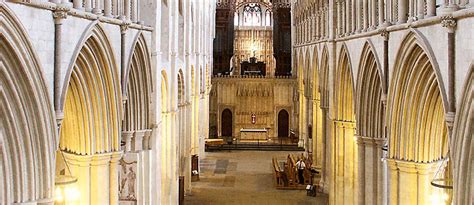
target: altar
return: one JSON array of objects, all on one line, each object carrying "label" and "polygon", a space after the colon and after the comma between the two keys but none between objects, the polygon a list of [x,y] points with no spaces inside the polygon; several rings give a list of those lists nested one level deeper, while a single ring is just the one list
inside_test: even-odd
[{"label": "altar", "polygon": [[268,130],[265,128],[261,128],[263,129],[240,129],[240,136],[239,140],[250,140],[248,141],[257,140],[268,140]]}]

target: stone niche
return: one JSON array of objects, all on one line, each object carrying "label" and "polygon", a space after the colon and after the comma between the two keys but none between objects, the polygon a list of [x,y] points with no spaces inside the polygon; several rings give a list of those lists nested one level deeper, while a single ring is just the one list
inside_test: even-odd
[{"label": "stone niche", "polygon": [[217,76],[212,78],[212,82],[213,86],[210,95],[210,138],[215,138],[230,135],[226,133],[232,133],[232,136],[239,139],[241,129],[266,129],[269,138],[278,137],[278,115],[280,111],[285,110],[288,114],[288,129],[295,129],[297,125],[296,106],[295,100],[297,100],[296,79],[284,77],[258,76]]}]

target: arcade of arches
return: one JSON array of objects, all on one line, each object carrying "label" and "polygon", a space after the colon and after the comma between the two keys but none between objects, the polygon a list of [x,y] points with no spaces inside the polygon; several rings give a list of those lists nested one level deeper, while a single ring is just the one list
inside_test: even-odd
[{"label": "arcade of arches", "polygon": [[[446,204],[469,205],[474,203],[473,158],[474,100],[474,0],[142,0],[0,0],[0,204],[176,204],[187,203],[226,204],[225,194],[236,185],[243,185],[229,198],[257,203],[276,202],[300,203],[341,205],[346,204]],[[307,182],[317,186],[317,198],[306,196],[306,191],[294,181],[279,182],[278,174],[297,173],[289,163],[279,168],[285,152],[272,152],[275,156],[242,151],[207,153],[213,146],[222,149],[255,148],[255,143],[268,149],[289,149],[306,158],[310,168],[319,172]],[[298,190],[275,190],[289,184]]]}]

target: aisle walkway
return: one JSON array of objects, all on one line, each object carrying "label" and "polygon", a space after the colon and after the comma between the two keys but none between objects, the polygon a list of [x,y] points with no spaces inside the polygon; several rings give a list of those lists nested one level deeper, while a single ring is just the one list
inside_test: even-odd
[{"label": "aisle walkway", "polygon": [[327,196],[308,197],[305,190],[278,190],[273,187],[273,175],[271,165],[271,160],[273,156],[277,156],[281,159],[285,159],[288,152],[256,151],[235,151],[229,152],[215,152],[207,153],[207,157],[201,161],[201,180],[197,182],[192,182],[192,196],[185,196],[185,205],[306,205],[327,204]]}]

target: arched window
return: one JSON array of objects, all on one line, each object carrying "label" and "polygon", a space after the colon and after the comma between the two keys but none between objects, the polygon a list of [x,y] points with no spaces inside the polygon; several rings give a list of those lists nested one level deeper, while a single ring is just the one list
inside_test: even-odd
[{"label": "arched window", "polygon": [[265,19],[265,26],[271,26],[271,14],[270,10],[267,10],[265,16],[266,14]]},{"label": "arched window", "polygon": [[243,7],[244,18],[243,21],[244,19],[243,25],[246,26],[259,26],[261,25],[262,13],[260,5],[255,3],[250,3]]},{"label": "arched window", "polygon": [[234,15],[234,26],[239,26],[239,16],[237,12],[235,12]]}]

